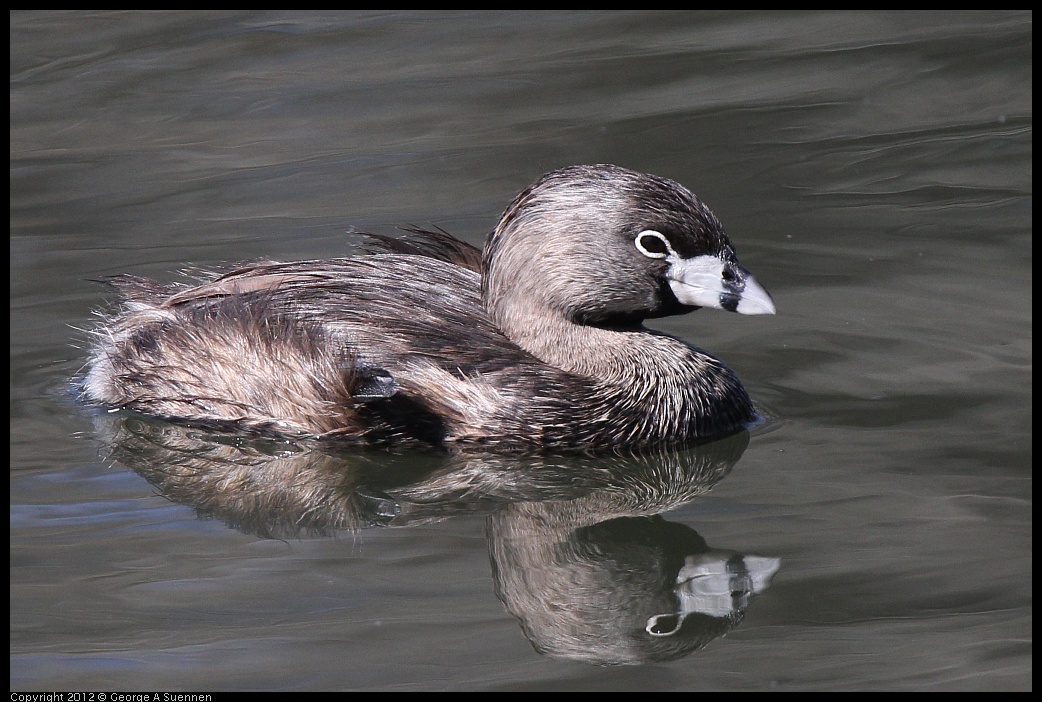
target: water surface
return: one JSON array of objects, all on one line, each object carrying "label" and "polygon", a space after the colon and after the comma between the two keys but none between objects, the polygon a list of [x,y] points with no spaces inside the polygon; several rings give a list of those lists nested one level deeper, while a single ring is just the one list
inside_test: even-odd
[{"label": "water surface", "polygon": [[[1031,13],[568,13],[124,13],[15,12],[11,21],[11,688],[19,690],[464,690],[1031,689]],[[289,447],[235,445],[94,412],[76,402],[67,383],[84,361],[83,340],[107,294],[94,280],[122,272],[173,280],[180,268],[232,260],[336,256],[351,252],[355,232],[434,224],[478,244],[514,194],[544,172],[566,164],[609,162],[674,178],[698,193],[723,221],[744,263],[773,293],[779,315],[747,318],[705,311],[654,325],[712,350],[736,370],[771,420],[741,445],[632,465],[594,462],[448,464],[429,456],[299,454]],[[616,644],[630,640],[661,602],[637,596],[627,608],[611,597],[663,563],[721,555],[779,564],[768,585],[743,602],[742,615],[669,655],[598,650],[594,634]],[[272,476],[305,475],[349,506],[302,534],[284,533],[290,521],[205,503],[212,469],[232,461]],[[542,601],[569,566],[605,598],[589,611]],[[616,485],[632,473],[674,489],[636,500]],[[464,498],[445,486],[462,475],[478,483],[477,499]],[[555,543],[612,558],[562,559]],[[600,613],[641,613],[615,631]],[[172,481],[188,469],[199,492]]]}]

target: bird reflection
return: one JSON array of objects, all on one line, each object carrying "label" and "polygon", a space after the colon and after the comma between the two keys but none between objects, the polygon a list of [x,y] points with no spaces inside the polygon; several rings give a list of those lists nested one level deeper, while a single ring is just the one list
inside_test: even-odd
[{"label": "bird reflection", "polygon": [[348,451],[329,444],[295,443],[205,431],[129,415],[99,415],[98,429],[114,459],[139,473],[171,501],[191,506],[201,517],[217,519],[240,531],[266,538],[322,536],[374,527],[405,527],[466,514],[486,514],[488,542],[496,593],[540,654],[604,665],[636,664],[685,657],[741,623],[752,596],[765,591],[780,566],[779,560],[711,548],[693,528],[659,516],[707,491],[729,473],[748,445],[747,432],[696,447],[620,455],[556,456],[454,455],[443,453]]}]

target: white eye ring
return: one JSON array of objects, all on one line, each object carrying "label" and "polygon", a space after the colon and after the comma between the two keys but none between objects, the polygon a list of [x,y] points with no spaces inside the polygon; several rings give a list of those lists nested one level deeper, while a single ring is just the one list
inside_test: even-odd
[{"label": "white eye ring", "polygon": [[[639,251],[648,258],[663,259],[671,256],[675,258],[676,254],[668,240],[664,235],[657,231],[648,229],[642,231],[634,238],[634,244],[638,251]],[[665,248],[664,252],[651,251],[644,246],[641,241],[643,237],[651,237],[659,239]]]}]

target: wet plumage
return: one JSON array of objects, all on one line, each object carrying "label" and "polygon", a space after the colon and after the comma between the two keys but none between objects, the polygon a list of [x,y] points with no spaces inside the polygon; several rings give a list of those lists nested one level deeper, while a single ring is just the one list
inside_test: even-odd
[{"label": "wet plumage", "polygon": [[162,284],[124,275],[111,281],[123,300],[94,334],[82,391],[87,400],[191,424],[290,436],[338,437],[368,443],[405,443],[499,450],[629,449],[702,440],[738,431],[755,418],[751,401],[735,374],[716,358],[676,338],[644,328],[643,320],[709,306],[749,313],[774,313],[769,296],[739,264],[717,218],[693,195],[673,181],[606,165],[572,167],[549,173],[515,198],[480,251],[441,232],[410,231],[405,239],[371,236],[363,256],[290,263],[260,262],[213,273],[197,284]]}]

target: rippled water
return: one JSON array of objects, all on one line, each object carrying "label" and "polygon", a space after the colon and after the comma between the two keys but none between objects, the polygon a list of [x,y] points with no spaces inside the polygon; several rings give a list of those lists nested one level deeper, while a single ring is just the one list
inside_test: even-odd
[{"label": "rippled water", "polygon": [[[11,688],[18,690],[372,689],[377,690],[1031,689],[1031,13],[17,13],[11,15]],[[552,167],[607,161],[677,179],[709,202],[735,242],[742,260],[773,293],[780,314],[770,319],[705,312],[655,323],[714,352],[735,368],[771,420],[744,442],[631,463],[607,461],[449,461],[438,457],[341,454],[231,441],[96,412],[75,402],[68,382],[83,361],[83,332],[107,296],[94,279],[125,272],[171,280],[181,267],[242,259],[323,257],[350,252],[353,231],[432,223],[478,244],[513,194]],[[263,477],[259,509],[213,500],[229,469]],[[712,592],[676,586],[676,573],[721,566]],[[286,498],[301,480],[332,510]]]}]

